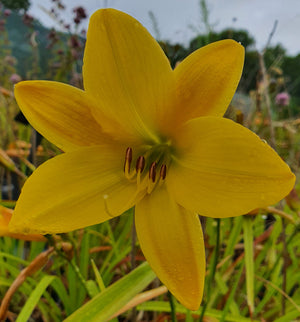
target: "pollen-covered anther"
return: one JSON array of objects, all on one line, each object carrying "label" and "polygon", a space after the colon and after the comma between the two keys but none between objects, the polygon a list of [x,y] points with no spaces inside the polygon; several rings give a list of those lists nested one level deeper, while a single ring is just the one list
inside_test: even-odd
[{"label": "pollen-covered anther", "polygon": [[124,172],[126,177],[129,178],[130,169],[132,160],[132,148],[128,147],[126,150],[125,157],[124,168]]},{"label": "pollen-covered anther", "polygon": [[132,160],[132,148],[128,147],[126,150],[125,157],[124,168],[124,172],[130,171],[130,167]]},{"label": "pollen-covered anther", "polygon": [[151,179],[154,184],[156,177],[156,167],[157,163],[155,162],[154,162],[150,165],[149,174],[149,179]]},{"label": "pollen-covered anther", "polygon": [[140,156],[137,158],[136,165],[136,170],[137,176],[136,181],[137,179],[137,184],[138,188],[140,187],[141,179],[141,174],[143,171],[145,167],[145,160],[144,156]]},{"label": "pollen-covered anther", "polygon": [[165,180],[167,172],[167,166],[164,164],[162,164],[160,170],[160,178],[161,180]]},{"label": "pollen-covered anther", "polygon": [[143,172],[145,165],[145,160],[144,156],[140,156],[137,158],[136,165],[136,172],[139,173]]}]

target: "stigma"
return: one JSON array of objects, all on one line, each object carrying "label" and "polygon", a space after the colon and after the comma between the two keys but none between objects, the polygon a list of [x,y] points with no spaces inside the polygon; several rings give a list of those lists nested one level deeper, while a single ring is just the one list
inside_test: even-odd
[{"label": "stigma", "polygon": [[136,181],[137,186],[138,190],[146,190],[149,195],[152,192],[156,186],[159,186],[163,184],[166,178],[167,172],[167,167],[165,158],[164,153],[157,153],[156,149],[151,149],[145,152],[144,155],[140,155],[136,158],[135,163],[135,168],[132,164],[134,159],[133,156],[133,151],[131,147],[128,147],[125,152],[124,173],[126,178],[130,181]]}]

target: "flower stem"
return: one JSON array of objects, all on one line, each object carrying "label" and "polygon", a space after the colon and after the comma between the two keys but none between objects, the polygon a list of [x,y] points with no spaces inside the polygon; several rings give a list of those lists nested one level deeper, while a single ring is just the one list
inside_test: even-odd
[{"label": "flower stem", "polygon": [[[130,262],[131,260],[131,270],[134,270],[136,267],[136,238],[137,240],[135,225],[135,208],[133,208],[133,215],[132,230],[131,251]],[[137,312],[136,307],[133,307],[131,313],[130,320],[132,321],[136,321],[137,319]]]},{"label": "flower stem", "polygon": [[85,280],[81,273],[79,268],[75,262],[74,259],[69,259],[67,255],[60,249],[62,248],[58,247],[56,242],[53,236],[51,235],[45,235],[45,236],[48,240],[50,245],[52,245],[57,255],[67,262],[71,266],[78,278],[80,282],[86,291],[90,298],[94,297],[90,293]]},{"label": "flower stem", "polygon": [[286,232],[286,224],[285,220],[282,220],[282,237],[283,251],[282,249],[283,255],[283,259],[282,276],[283,280],[282,281],[282,290],[283,292],[281,302],[282,302],[281,311],[282,316],[284,316],[286,311],[286,297],[285,297],[287,286],[287,270],[289,263],[289,254],[287,249]]},{"label": "flower stem", "polygon": [[220,220],[218,217],[216,220],[217,224],[216,243],[214,254],[211,265],[212,266],[211,271],[211,272],[208,278],[207,285],[209,285],[209,287],[207,287],[207,291],[206,300],[202,308],[201,314],[199,320],[199,322],[202,322],[204,317],[205,312],[207,308],[208,303],[211,293],[211,285],[214,280],[215,273],[218,260],[219,253],[220,239]]},{"label": "flower stem", "polygon": [[177,322],[176,315],[176,310],[173,296],[168,290],[168,294],[167,292],[168,296],[171,310],[171,321],[173,322]]},{"label": "flower stem", "polygon": [[133,208],[133,215],[132,232],[131,249],[131,270],[135,269],[136,267],[136,238],[137,240],[135,225],[135,208]]}]

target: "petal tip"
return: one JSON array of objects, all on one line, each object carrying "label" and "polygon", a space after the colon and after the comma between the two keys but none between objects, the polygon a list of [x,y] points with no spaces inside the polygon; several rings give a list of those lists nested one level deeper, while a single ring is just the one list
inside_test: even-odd
[{"label": "petal tip", "polygon": [[102,8],[104,9],[99,9],[92,14],[90,18],[90,24],[93,20],[98,19],[103,19],[103,17],[105,17],[115,15],[125,15],[127,14],[123,12],[116,9],[110,8]]},{"label": "petal tip", "polygon": [[288,180],[290,184],[288,189],[288,193],[287,193],[288,195],[293,188],[294,188],[296,180],[296,177],[294,173],[289,169],[289,172],[287,178],[288,176],[287,180]]},{"label": "petal tip", "polygon": [[178,296],[177,297],[175,296],[182,305],[188,309],[192,311],[194,311],[198,310],[201,304],[202,300],[202,291],[200,295],[200,293],[196,295],[192,293],[191,292],[190,296],[184,297],[183,298]]},{"label": "petal tip", "polygon": [[14,93],[16,94],[27,87],[31,81],[22,81],[14,85]]}]

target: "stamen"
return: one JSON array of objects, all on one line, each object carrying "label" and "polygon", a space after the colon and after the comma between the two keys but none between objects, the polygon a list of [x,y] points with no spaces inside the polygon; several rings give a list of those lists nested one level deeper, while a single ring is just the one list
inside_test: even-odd
[{"label": "stamen", "polygon": [[127,174],[129,174],[130,170],[130,166],[132,161],[132,148],[128,147],[126,150],[125,159],[124,168],[124,172]]},{"label": "stamen", "polygon": [[150,166],[149,172],[149,176],[147,188],[147,193],[150,194],[153,190],[156,185],[155,178],[156,180],[156,168],[157,164],[156,162],[152,162],[152,164]]},{"label": "stamen", "polygon": [[150,167],[149,172],[149,179],[151,179],[154,184],[156,177],[156,162],[153,162]]},{"label": "stamen", "polygon": [[141,172],[140,173],[144,170],[145,164],[145,160],[144,156],[139,156],[136,163],[136,169],[137,173]]},{"label": "stamen", "polygon": [[144,156],[139,156],[136,163],[137,182],[137,186],[138,188],[139,189],[141,181],[141,174],[144,169],[145,165],[145,160]]},{"label": "stamen", "polygon": [[160,169],[160,179],[163,180],[166,178],[167,168],[165,164],[162,164],[161,168]]},{"label": "stamen", "polygon": [[[157,150],[155,154],[152,149],[148,149],[144,154],[137,157],[136,161],[135,168],[131,168],[131,164],[133,159],[133,151],[129,146],[126,150],[124,168],[125,176],[131,183],[136,182],[137,186],[137,191],[141,192],[146,190],[149,195],[157,186],[161,186],[164,182],[166,177],[167,171],[167,167],[166,163],[161,163],[165,161],[164,151]],[[111,215],[108,209],[107,201],[107,197],[105,195],[104,199],[105,209],[108,214]],[[160,167],[158,178],[157,176],[158,166]]]}]

